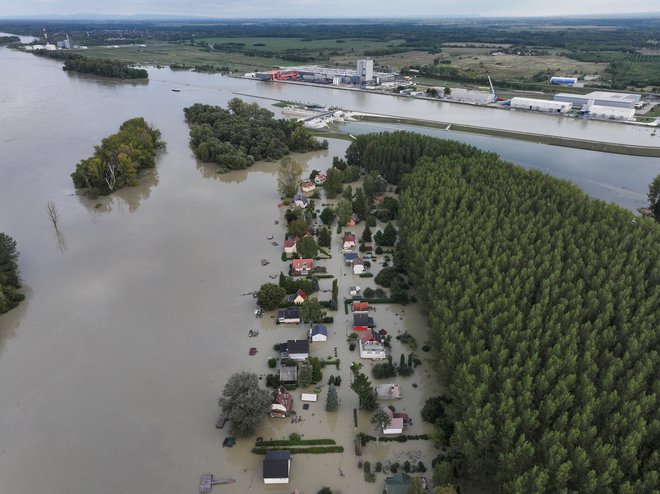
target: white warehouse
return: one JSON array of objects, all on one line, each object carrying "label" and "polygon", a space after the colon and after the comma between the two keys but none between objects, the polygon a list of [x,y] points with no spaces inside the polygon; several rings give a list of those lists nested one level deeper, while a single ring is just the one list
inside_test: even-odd
[{"label": "white warehouse", "polygon": [[534,111],[540,111],[556,113],[564,113],[572,108],[572,104],[568,102],[536,99],[530,98],[515,97],[511,99],[511,108],[524,109]]},{"label": "white warehouse", "polygon": [[613,120],[632,120],[635,114],[635,109],[596,105],[592,105],[588,107],[588,114],[589,118],[593,118]]}]

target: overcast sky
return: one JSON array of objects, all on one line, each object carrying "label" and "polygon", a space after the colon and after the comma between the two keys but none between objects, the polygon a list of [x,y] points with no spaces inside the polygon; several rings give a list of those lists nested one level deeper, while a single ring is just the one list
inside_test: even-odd
[{"label": "overcast sky", "polygon": [[0,16],[69,15],[85,13],[100,15],[123,15],[146,14],[184,15],[220,18],[320,17],[424,17],[469,15],[492,16],[555,16],[660,12],[660,0],[493,0],[415,0],[411,1],[389,0],[186,0],[0,0]]}]

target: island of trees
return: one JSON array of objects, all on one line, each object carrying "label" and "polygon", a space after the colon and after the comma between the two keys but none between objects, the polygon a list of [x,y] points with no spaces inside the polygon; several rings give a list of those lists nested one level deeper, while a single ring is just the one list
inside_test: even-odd
[{"label": "island of trees", "polygon": [[278,160],[292,152],[304,152],[327,149],[327,141],[319,142],[298,121],[273,118],[274,114],[268,110],[260,107],[256,103],[248,104],[237,98],[228,101],[227,110],[217,106],[197,104],[184,109],[185,116],[190,128],[190,144],[197,158],[203,161],[217,163],[223,171],[248,168],[256,161],[264,160],[269,161]]},{"label": "island of trees", "polygon": [[126,121],[121,125],[118,132],[102,140],[101,145],[95,147],[94,155],[79,162],[71,176],[76,187],[86,189],[91,195],[108,194],[122,187],[136,185],[138,177],[146,170],[155,167],[155,159],[157,151],[165,146],[160,139],[160,131],[149,126],[142,117],[138,117]]},{"label": "island of trees", "polygon": [[18,264],[17,266],[18,253],[16,249],[16,242],[7,234],[0,232],[0,314],[3,314],[14,308],[24,299],[24,294],[17,292],[21,285],[18,275]]},{"label": "island of trees", "polygon": [[14,36],[10,35],[11,36],[0,36],[0,45],[4,45],[7,44],[20,42],[20,38],[18,36]]},{"label": "island of trees", "polygon": [[70,51],[62,51],[36,50],[31,53],[37,55],[64,61],[63,70],[92,74],[119,79],[148,79],[148,73],[145,69],[141,69],[133,67],[128,63],[116,60],[104,59],[92,59]]},{"label": "island of trees", "polygon": [[657,387],[660,370],[658,321],[660,302],[660,231],[654,220],[638,217],[620,208],[588,197],[569,183],[501,161],[496,155],[461,144],[403,132],[358,137],[347,151],[348,165],[376,171],[400,187],[400,271],[412,281],[428,314],[437,357],[435,367],[450,396],[437,400],[435,444],[455,452],[446,461],[462,475],[485,483],[491,492],[522,493],[656,493],[660,487],[660,394]]}]

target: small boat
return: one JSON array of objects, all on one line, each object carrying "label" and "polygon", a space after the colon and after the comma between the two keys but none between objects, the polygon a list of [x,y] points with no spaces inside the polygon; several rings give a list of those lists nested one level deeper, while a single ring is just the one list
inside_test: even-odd
[{"label": "small boat", "polygon": [[250,329],[248,333],[248,336],[251,337],[255,337],[259,335],[259,331],[258,330]]},{"label": "small boat", "polygon": [[174,92],[179,92],[182,90],[178,88],[172,88],[171,91]]},{"label": "small boat", "polygon": [[270,235],[267,235],[267,239],[269,240],[273,240],[274,236],[272,234],[268,234]]},{"label": "small boat", "polygon": [[265,259],[262,259],[261,261],[261,265],[264,266],[268,265],[269,263],[269,261]]}]

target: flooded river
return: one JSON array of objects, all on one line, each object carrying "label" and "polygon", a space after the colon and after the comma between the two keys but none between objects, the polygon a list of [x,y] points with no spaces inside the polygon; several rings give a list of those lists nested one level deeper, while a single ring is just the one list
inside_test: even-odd
[{"label": "flooded river", "polygon": [[[219,492],[316,492],[323,484],[336,487],[335,493],[381,493],[383,473],[373,485],[364,482],[352,450],[354,394],[348,388],[349,362],[358,357],[346,345],[346,315],[339,311],[328,342],[312,348],[316,356],[334,355],[335,346],[342,361],[340,371],[326,368],[325,375],[342,374],[341,407],[336,417],[326,417],[323,399],[305,412],[302,424],[266,421],[258,433],[266,438],[281,438],[297,431],[310,438],[333,437],[347,449],[343,454],[294,457],[291,485],[285,488],[262,487],[260,457],[250,454],[251,442],[240,440],[233,449],[222,449],[225,432],[213,428],[219,411],[216,401],[229,374],[243,369],[265,374],[275,341],[304,336],[304,327],[278,328],[269,317],[257,320],[253,317],[254,299],[240,294],[255,289],[281,270],[280,249],[265,238],[272,233],[281,244],[282,233],[274,164],[259,164],[246,171],[217,176],[213,167],[196,162],[188,146],[188,131],[181,109],[196,102],[223,105],[238,91],[267,97],[322,102],[360,110],[360,100],[369,107],[369,95],[291,86],[283,87],[215,76],[151,69],[149,83],[121,83],[63,73],[60,63],[0,48],[0,229],[17,240],[26,299],[21,306],[0,318],[0,493],[53,494],[196,493],[202,472],[238,479],[235,485],[214,488]],[[590,193],[634,207],[643,200],[649,180],[660,172],[658,160],[607,155],[476,136],[462,136],[476,144],[502,152],[505,157],[576,181]],[[160,155],[155,171],[134,188],[123,190],[111,197],[89,200],[75,194],[70,177],[76,162],[92,154],[93,146],[128,118],[142,116],[160,130],[168,149]],[[380,309],[374,315],[378,325],[394,333],[408,328],[423,342],[425,324],[413,307]],[[427,364],[402,381],[405,399],[396,408],[415,415],[423,401],[422,392],[435,392]],[[427,443],[370,447],[367,460],[421,457],[429,468],[434,453]],[[298,157],[309,168],[327,169],[333,155],[342,155],[349,143],[332,140],[330,150]],[[336,236],[327,269],[338,276],[342,296],[356,280],[341,264]],[[49,200],[57,207],[62,238],[56,237],[45,208]],[[616,126],[623,135],[646,137],[632,127]],[[429,430],[418,419],[407,433],[418,434]],[[396,100],[396,108],[415,109],[422,103]],[[360,430],[373,433],[367,417],[361,417]],[[249,328],[262,329],[258,339],[247,339]],[[256,357],[247,357],[251,345],[260,350]],[[261,258],[270,259],[271,265],[261,267]],[[372,130],[365,126],[352,128],[354,132]],[[396,344],[395,359],[404,350]],[[320,288],[330,289],[329,279]]]}]

